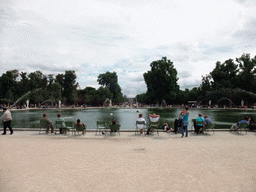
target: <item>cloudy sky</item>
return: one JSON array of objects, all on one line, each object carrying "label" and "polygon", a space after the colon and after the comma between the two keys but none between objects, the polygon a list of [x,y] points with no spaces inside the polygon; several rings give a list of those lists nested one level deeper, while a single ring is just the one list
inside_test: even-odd
[{"label": "cloudy sky", "polygon": [[89,85],[98,89],[97,76],[108,71],[117,71],[118,81],[124,94],[130,97],[146,92],[146,86],[144,81],[143,74],[150,69],[150,62],[160,60],[164,55],[172,61],[178,72],[180,89],[198,87],[201,82],[201,76],[210,73],[215,66],[216,61],[223,62],[229,58],[234,59],[245,53],[250,53],[253,58],[256,54],[256,0],[251,0],[54,0],[0,0],[0,74],[13,69],[29,73],[39,70],[46,74],[56,74],[63,73],[67,70],[76,70],[77,79],[82,89]]}]

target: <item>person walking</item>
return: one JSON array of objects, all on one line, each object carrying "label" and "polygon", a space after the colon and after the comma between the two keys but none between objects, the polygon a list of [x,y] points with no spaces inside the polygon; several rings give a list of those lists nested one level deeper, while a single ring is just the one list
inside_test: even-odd
[{"label": "person walking", "polygon": [[10,131],[10,135],[14,134],[13,133],[13,130],[11,126],[11,119],[12,121],[11,113],[8,109],[7,111],[7,108],[3,108],[3,113],[4,111],[2,118],[4,129],[4,133],[3,131],[2,135],[6,135],[6,131],[7,127],[8,127]]},{"label": "person walking", "polygon": [[188,128],[189,120],[188,120],[190,112],[188,111],[188,107],[184,107],[186,108],[182,111],[181,112],[180,114],[184,116],[183,117],[181,124],[181,128],[180,128],[182,136],[180,137],[183,138],[184,136],[184,128],[186,132],[186,137],[188,137]]}]

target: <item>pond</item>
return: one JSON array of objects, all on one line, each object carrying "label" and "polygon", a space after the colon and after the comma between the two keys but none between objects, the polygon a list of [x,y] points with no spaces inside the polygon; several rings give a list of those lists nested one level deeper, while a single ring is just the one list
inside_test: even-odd
[{"label": "pond", "polygon": [[[167,122],[169,126],[173,127],[173,122],[179,115],[181,108],[145,108],[139,109],[137,113],[137,109],[123,108],[89,108],[85,109],[47,109],[11,111],[13,119],[12,124],[13,128],[28,128],[35,127],[35,124],[39,124],[41,118],[43,113],[46,113],[48,118],[54,123],[58,113],[61,113],[63,118],[67,121],[71,121],[75,122],[78,118],[83,123],[87,125],[87,129],[96,129],[96,121],[105,121],[110,122],[114,119],[121,124],[121,129],[125,129],[130,130],[135,129],[135,123],[136,119],[141,112],[145,118],[148,123],[149,121],[148,115],[155,113],[160,115],[161,123]],[[250,109],[244,110],[246,109],[189,109],[190,113],[189,119],[190,121],[189,130],[191,127],[191,119],[197,118],[199,112],[203,114],[203,115],[208,114],[211,119],[216,123],[216,128],[229,129],[234,122],[237,122],[242,119],[246,116],[250,117],[251,116],[256,118],[255,110]]]}]

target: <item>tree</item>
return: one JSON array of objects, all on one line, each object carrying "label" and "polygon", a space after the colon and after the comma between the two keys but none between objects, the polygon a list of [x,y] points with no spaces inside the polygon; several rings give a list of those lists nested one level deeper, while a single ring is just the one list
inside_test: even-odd
[{"label": "tree", "polygon": [[149,98],[147,93],[144,93],[136,95],[136,99],[139,103],[150,104],[150,98]]},{"label": "tree", "polygon": [[0,81],[1,87],[0,85],[1,91],[0,89],[1,97],[1,98],[5,98],[9,101],[11,102],[14,98],[14,96],[16,92],[18,86],[17,85],[16,79],[17,77],[14,72],[15,71],[17,71],[18,70],[14,70],[12,71],[8,71],[1,76]]},{"label": "tree", "polygon": [[177,75],[177,71],[174,67],[173,62],[172,62],[165,57],[162,57],[162,59],[157,61],[153,61],[150,65],[151,67],[151,71],[149,71],[143,74],[145,82],[146,82],[147,86],[147,93],[151,99],[152,102],[156,102],[161,103],[163,99],[164,100],[168,103],[170,103],[174,101],[176,97],[179,87],[177,83],[178,80]]},{"label": "tree", "polygon": [[27,76],[27,73],[23,72],[21,72],[20,77],[21,75],[20,87],[19,85],[20,89],[21,95],[23,95],[29,91],[29,80]]},{"label": "tree", "polygon": [[29,90],[34,90],[40,88],[45,89],[47,85],[47,77],[44,75],[43,74],[41,71],[35,71],[37,72],[33,72],[28,75],[29,79]]},{"label": "tree", "polygon": [[227,60],[225,62],[221,64],[220,60],[216,62],[216,65],[214,69],[210,74],[213,80],[212,85],[214,89],[225,88],[235,88],[236,86],[236,81],[238,70],[238,65],[234,63],[235,62],[231,59]]},{"label": "tree", "polygon": [[92,87],[87,87],[82,91],[83,93],[83,102],[87,104],[88,106],[88,104],[92,105],[96,105],[95,102],[96,89]]},{"label": "tree", "polygon": [[97,95],[99,96],[97,101],[100,105],[104,105],[103,104],[107,98],[112,98],[113,96],[113,95],[108,88],[102,86],[96,91],[96,95]]},{"label": "tree", "polygon": [[256,83],[255,78],[256,68],[255,70],[256,64],[256,56],[252,59],[250,58],[250,54],[243,54],[240,58],[236,58],[236,62],[238,63],[239,67],[238,81],[237,82],[238,87],[247,91],[251,91],[256,92]]},{"label": "tree", "polygon": [[121,88],[118,83],[118,77],[116,73],[117,72],[112,72],[112,73],[108,71],[104,74],[100,74],[97,81],[98,81],[100,85],[104,86],[109,89],[109,90],[113,95],[113,99],[112,97],[113,103],[123,102],[123,97],[121,92]]},{"label": "tree", "polygon": [[59,102],[57,101],[61,100],[62,96],[61,91],[61,85],[57,82],[56,82],[51,85],[52,89],[52,95],[56,102]]},{"label": "tree", "polygon": [[74,97],[74,96],[76,77],[75,71],[68,70],[70,71],[65,71],[63,82],[63,96],[67,98],[67,102],[70,103],[73,101]]}]

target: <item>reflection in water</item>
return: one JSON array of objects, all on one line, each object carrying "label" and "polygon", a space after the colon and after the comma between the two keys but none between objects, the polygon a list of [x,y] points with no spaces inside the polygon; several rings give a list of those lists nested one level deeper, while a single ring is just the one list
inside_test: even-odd
[{"label": "reflection in water", "polygon": [[[138,114],[137,109],[132,109],[102,108],[100,109],[50,109],[30,110],[12,111],[13,120],[12,124],[14,128],[28,128],[33,127],[34,123],[39,123],[39,119],[41,118],[43,113],[46,113],[48,118],[54,123],[58,113],[61,113],[63,118],[67,121],[75,121],[79,119],[87,125],[88,129],[95,129],[97,120],[109,122],[109,123],[114,119],[121,124],[121,129],[135,129],[135,122],[140,112],[145,118],[147,122],[149,122],[148,115],[155,113],[161,116],[160,121],[162,123],[167,122],[169,126],[173,127],[174,120],[178,117],[180,112],[183,109],[169,108],[158,108],[140,109]],[[190,113],[189,120],[197,118],[198,113],[206,114],[217,124],[217,128],[229,128],[235,122],[237,122],[242,119],[246,116],[250,116],[255,117],[255,111],[250,109],[251,110],[225,109],[189,109]],[[189,130],[191,127],[191,123],[190,121]]]}]

